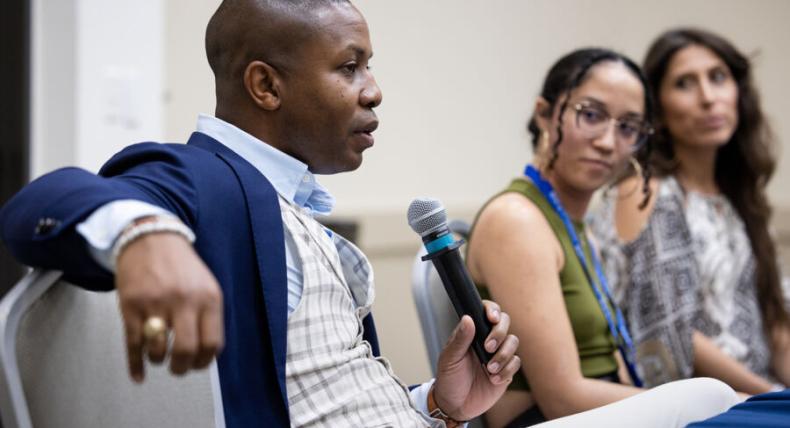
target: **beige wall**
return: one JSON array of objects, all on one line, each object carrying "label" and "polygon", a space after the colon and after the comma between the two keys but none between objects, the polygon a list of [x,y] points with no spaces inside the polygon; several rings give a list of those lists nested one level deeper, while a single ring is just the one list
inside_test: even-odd
[{"label": "beige wall", "polygon": [[[336,215],[361,221],[363,246],[371,257],[377,276],[377,321],[384,351],[404,381],[413,383],[430,376],[416,314],[411,300],[409,274],[418,239],[405,224],[405,210],[412,198],[425,194],[443,199],[452,217],[471,217],[478,205],[520,171],[530,156],[524,125],[546,70],[559,56],[576,47],[598,45],[618,49],[640,61],[650,40],[662,30],[679,25],[698,25],[725,35],[753,57],[764,106],[782,143],[790,141],[790,91],[786,81],[790,67],[787,43],[790,39],[790,2],[783,0],[676,0],[664,1],[602,0],[458,1],[452,0],[402,1],[362,0],[356,2],[370,24],[375,55],[372,65],[384,94],[384,102],[378,110],[382,123],[373,149],[366,153],[364,166],[357,172],[321,178],[339,199]],[[166,137],[182,142],[193,129],[197,112],[213,112],[213,83],[203,50],[203,30],[218,1],[169,0],[166,7]],[[785,212],[780,231],[785,240],[790,241],[790,194],[786,190],[790,182],[790,152],[785,149],[769,193],[773,202]]]},{"label": "beige wall", "polygon": [[162,97],[164,82],[164,0],[144,0],[133,2],[109,2],[101,0],[32,0],[31,5],[32,12],[31,111],[31,158],[30,167],[32,179],[55,168],[70,165],[78,166],[95,172],[113,154],[132,142],[161,140],[164,134],[164,105]]}]

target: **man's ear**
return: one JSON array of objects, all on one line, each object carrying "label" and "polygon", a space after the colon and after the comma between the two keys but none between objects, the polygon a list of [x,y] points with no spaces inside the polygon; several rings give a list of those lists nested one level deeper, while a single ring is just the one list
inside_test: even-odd
[{"label": "man's ear", "polygon": [[280,106],[281,101],[279,88],[280,86],[280,76],[276,69],[262,61],[251,61],[244,70],[243,82],[247,93],[253,102],[259,107],[265,110],[272,111],[277,110]]},{"label": "man's ear", "polygon": [[544,98],[539,96],[536,101],[535,104],[533,115],[536,124],[541,131],[541,132],[545,132],[549,130],[552,117],[552,107],[550,103]]}]

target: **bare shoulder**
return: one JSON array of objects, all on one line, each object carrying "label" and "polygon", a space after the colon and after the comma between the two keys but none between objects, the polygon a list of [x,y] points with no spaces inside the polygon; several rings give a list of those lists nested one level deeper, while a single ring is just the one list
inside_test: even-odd
[{"label": "bare shoulder", "polygon": [[475,227],[475,238],[480,238],[484,240],[491,238],[505,238],[526,232],[540,236],[542,232],[547,232],[553,236],[547,220],[539,208],[529,199],[517,193],[504,193],[491,201],[480,214]]},{"label": "bare shoulder", "polygon": [[469,263],[473,273],[483,271],[481,264],[492,265],[488,260],[494,258],[502,261],[502,254],[516,255],[524,260],[536,261],[534,263],[544,263],[552,261],[555,266],[563,265],[561,246],[544,215],[532,201],[517,193],[504,193],[491,201],[479,215],[470,240]]},{"label": "bare shoulder", "polygon": [[642,190],[643,186],[642,178],[634,176],[626,179],[618,185],[616,206],[615,213],[615,220],[618,236],[622,242],[630,242],[638,238],[641,233],[647,225],[654,208],[657,196],[657,192],[660,181],[661,180],[654,178],[647,183],[650,190],[650,198],[645,206],[641,207],[644,200],[645,196]]}]

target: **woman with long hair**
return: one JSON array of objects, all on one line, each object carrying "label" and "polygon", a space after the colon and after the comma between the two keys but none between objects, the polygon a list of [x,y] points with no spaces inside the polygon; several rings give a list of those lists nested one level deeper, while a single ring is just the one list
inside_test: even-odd
[{"label": "woman with long hair", "polygon": [[[639,67],[626,57],[607,49],[579,49],[561,58],[548,72],[529,124],[535,156],[522,174],[481,209],[470,234],[467,257],[468,268],[483,297],[496,300],[511,317],[511,328],[520,340],[518,354],[522,361],[522,372],[516,376],[503,398],[486,414],[491,427],[524,426],[597,408],[640,393],[640,380],[635,368],[635,353],[622,315],[613,301],[592,243],[587,238],[583,221],[594,192],[617,178],[632,162],[645,164],[649,154],[647,138],[651,131],[652,98]],[[703,409],[723,411],[722,403],[732,404],[733,391],[721,383],[708,383],[703,393],[693,385],[681,385],[639,398],[635,397],[585,416],[556,423],[589,423],[588,417],[628,414],[640,421],[640,426],[665,426],[685,420],[692,413],[672,411],[690,406],[674,400],[693,391],[693,412],[701,419],[710,415]],[[649,188],[642,185],[641,198],[649,200]],[[658,405],[661,396],[672,398]]]},{"label": "woman with long hair", "polygon": [[724,38],[700,29],[677,29],[659,35],[648,51],[643,67],[656,101],[655,121],[656,131],[650,140],[653,148],[649,163],[655,177],[647,184],[655,196],[645,207],[637,188],[642,188],[642,176],[627,179],[605,196],[602,209],[593,216],[592,229],[602,248],[606,271],[629,322],[645,382],[648,386],[693,376],[710,376],[724,381],[738,391],[754,394],[780,389],[790,383],[790,340],[787,311],[781,288],[775,247],[768,230],[771,210],[765,188],[774,170],[773,139],[761,110],[748,59]]}]

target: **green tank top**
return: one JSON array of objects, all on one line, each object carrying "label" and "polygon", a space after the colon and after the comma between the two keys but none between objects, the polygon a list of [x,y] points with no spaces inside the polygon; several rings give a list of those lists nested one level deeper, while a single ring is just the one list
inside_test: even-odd
[{"label": "green tank top", "polygon": [[[563,222],[537,187],[527,179],[518,178],[513,180],[509,187],[498,195],[510,192],[522,194],[536,205],[547,219],[550,226],[560,243],[564,254],[565,264],[559,273],[561,288],[568,316],[570,320],[579,354],[582,374],[587,378],[596,378],[616,372],[618,367],[614,354],[616,346],[606,320],[574,249],[570,238]],[[590,271],[595,276],[583,223],[574,221],[574,226],[582,244],[588,263]],[[524,390],[530,389],[523,372],[519,371],[507,389]],[[476,284],[482,298],[490,300],[490,294],[484,284]]]}]

